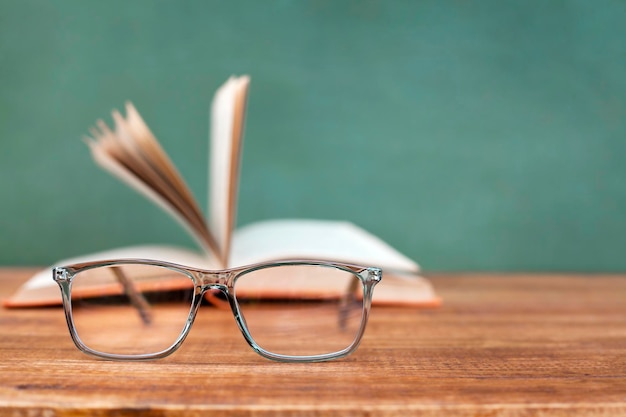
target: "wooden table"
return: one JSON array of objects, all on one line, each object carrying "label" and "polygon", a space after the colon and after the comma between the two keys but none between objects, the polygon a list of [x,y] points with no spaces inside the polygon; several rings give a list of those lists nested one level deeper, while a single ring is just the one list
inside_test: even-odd
[{"label": "wooden table", "polygon": [[[83,355],[71,343],[61,308],[10,310],[0,310],[0,416],[197,416],[202,415],[273,416],[291,415],[424,416],[597,416],[626,415],[626,276],[501,275],[433,275],[432,280],[445,305],[439,309],[426,311],[380,307],[375,308],[361,347],[355,354],[343,360],[314,364],[286,364],[271,362],[255,354],[243,340],[229,312],[211,308],[203,309],[183,347],[167,359],[137,363],[100,361]],[[26,269],[0,269],[0,297],[6,297],[33,271]]]}]

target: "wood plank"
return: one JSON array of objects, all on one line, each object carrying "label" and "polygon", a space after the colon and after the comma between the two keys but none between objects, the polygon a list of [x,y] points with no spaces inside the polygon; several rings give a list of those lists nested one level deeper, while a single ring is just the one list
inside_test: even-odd
[{"label": "wood plank", "polygon": [[[231,313],[208,307],[201,311],[188,339],[178,352],[165,359],[136,363],[103,361],[84,356],[72,343],[60,308],[0,310],[0,415],[107,416],[186,416],[209,415],[267,416],[309,415],[454,416],[563,416],[580,415],[595,416],[626,415],[626,276],[544,275],[500,275],[468,274],[431,276],[432,281],[445,303],[440,309],[426,310],[380,307],[374,309],[364,340],[356,353],[342,360],[316,364],[285,364],[268,361],[251,351],[238,331]],[[0,269],[0,298],[8,295],[31,273],[32,269]]]}]

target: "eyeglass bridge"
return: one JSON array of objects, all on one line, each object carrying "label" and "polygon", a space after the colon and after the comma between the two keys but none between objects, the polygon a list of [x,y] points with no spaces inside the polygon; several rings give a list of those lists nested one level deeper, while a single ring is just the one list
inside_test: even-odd
[{"label": "eyeglass bridge", "polygon": [[232,281],[234,274],[232,271],[220,271],[216,272],[200,272],[196,274],[196,278],[199,280],[202,290],[213,289],[221,289],[228,288]]}]

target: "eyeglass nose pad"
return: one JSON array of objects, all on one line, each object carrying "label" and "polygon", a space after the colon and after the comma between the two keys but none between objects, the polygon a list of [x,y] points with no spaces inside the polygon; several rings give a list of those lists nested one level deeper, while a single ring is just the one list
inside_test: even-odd
[{"label": "eyeglass nose pad", "polygon": [[210,289],[205,292],[205,299],[212,305],[217,308],[224,310],[230,310],[230,304],[228,300],[224,297],[224,293],[218,289]]},{"label": "eyeglass nose pad", "polygon": [[212,305],[220,309],[230,309],[231,307],[225,292],[229,285],[232,274],[231,272],[218,272],[214,273],[201,273],[199,276],[205,289],[204,294],[204,298]]}]

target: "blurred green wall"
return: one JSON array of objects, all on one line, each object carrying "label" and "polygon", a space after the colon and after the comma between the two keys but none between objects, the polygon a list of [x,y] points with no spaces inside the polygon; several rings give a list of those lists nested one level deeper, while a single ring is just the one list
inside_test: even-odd
[{"label": "blurred green wall", "polygon": [[66,1],[0,0],[0,265],[34,265],[117,246],[145,243],[193,244],[171,218],[95,166],[80,138],[96,120],[131,99],[178,165],[202,204],[206,208],[208,109],[213,92],[230,74],[252,75],[240,195],[239,224],[276,217],[346,218],[373,232],[419,262],[427,270],[626,271],[626,3],[622,1],[259,1],[237,2],[179,1]]}]

